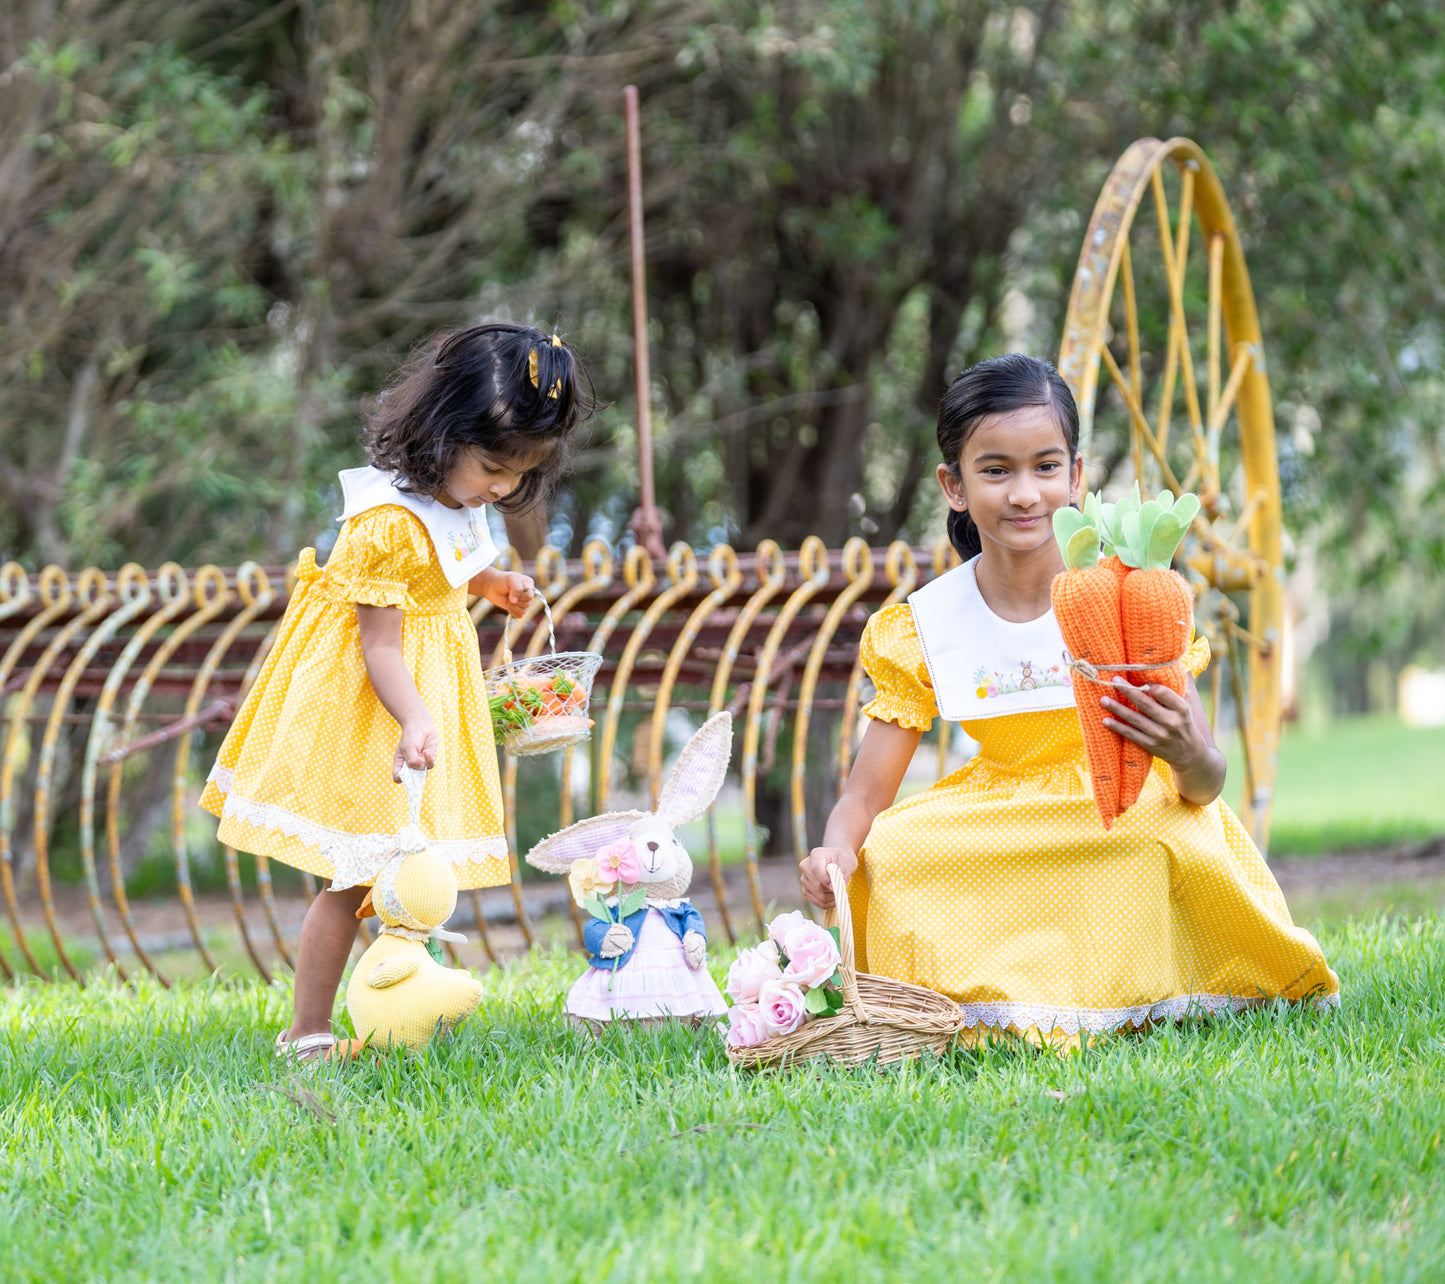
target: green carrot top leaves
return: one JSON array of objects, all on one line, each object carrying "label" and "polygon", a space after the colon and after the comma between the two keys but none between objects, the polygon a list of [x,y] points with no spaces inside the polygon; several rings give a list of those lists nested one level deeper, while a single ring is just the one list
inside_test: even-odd
[{"label": "green carrot top leaves", "polygon": [[1097,564],[1100,552],[1100,542],[1099,531],[1085,512],[1071,507],[1055,510],[1052,520],[1054,533],[1063,555],[1066,566],[1070,569],[1086,569]]},{"label": "green carrot top leaves", "polygon": [[1156,498],[1142,502],[1137,481],[1132,494],[1114,504],[1102,506],[1101,518],[1106,533],[1101,537],[1106,548],[1111,547],[1125,565],[1133,569],[1168,569],[1183,537],[1200,508],[1199,498],[1191,492],[1176,498],[1172,492],[1164,489]]},{"label": "green carrot top leaves", "polygon": [[1178,497],[1166,489],[1153,499],[1142,502],[1137,481],[1131,494],[1115,503],[1102,503],[1096,493],[1088,496],[1082,510],[1070,507],[1053,512],[1053,530],[1068,569],[1086,569],[1095,565],[1101,556],[1116,555],[1130,569],[1168,569],[1184,535],[1200,508],[1199,498],[1190,492]]}]

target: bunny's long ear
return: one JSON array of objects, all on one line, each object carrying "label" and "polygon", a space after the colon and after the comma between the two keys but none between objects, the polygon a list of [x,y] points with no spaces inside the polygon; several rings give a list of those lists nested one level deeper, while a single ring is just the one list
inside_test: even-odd
[{"label": "bunny's long ear", "polygon": [[651,815],[640,810],[609,813],[584,819],[543,839],[525,855],[526,862],[541,870],[554,873],[567,873],[574,860],[592,858],[603,846],[625,839],[632,824]]},{"label": "bunny's long ear", "polygon": [[685,746],[660,795],[658,814],[664,822],[675,828],[697,818],[711,805],[723,783],[730,758],[732,743],[732,715],[723,710],[709,718]]}]

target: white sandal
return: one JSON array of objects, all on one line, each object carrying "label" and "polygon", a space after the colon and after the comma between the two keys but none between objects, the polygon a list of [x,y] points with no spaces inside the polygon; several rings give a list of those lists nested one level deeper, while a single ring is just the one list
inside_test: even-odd
[{"label": "white sandal", "polygon": [[339,1040],[329,1032],[309,1034],[292,1041],[287,1030],[282,1030],[276,1037],[274,1047],[275,1056],[291,1061],[301,1062],[324,1061],[337,1046]]}]

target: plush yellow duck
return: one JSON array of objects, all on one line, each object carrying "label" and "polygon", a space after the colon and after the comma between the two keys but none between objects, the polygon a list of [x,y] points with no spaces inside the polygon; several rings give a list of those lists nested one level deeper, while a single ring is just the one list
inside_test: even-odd
[{"label": "plush yellow duck", "polygon": [[435,850],[426,846],[416,822],[425,775],[408,771],[404,781],[412,804],[413,822],[397,839],[397,849],[374,879],[371,892],[357,917],[374,912],[382,924],[377,938],[355,966],[347,992],[347,1005],[357,1036],[365,1044],[415,1047],[427,1042],[440,1030],[449,1030],[477,1009],[483,987],[466,970],[446,968],[434,959],[427,943],[437,939],[464,942],[466,937],[441,928],[456,907],[457,889],[453,867]]}]

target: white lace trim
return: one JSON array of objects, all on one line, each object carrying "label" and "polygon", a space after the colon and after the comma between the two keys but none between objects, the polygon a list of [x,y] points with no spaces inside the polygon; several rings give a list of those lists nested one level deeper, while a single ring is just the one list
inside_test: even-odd
[{"label": "white lace trim", "polygon": [[[1003,1001],[960,1004],[962,1025],[970,1029],[983,1025],[996,1028],[1035,1029],[1045,1032],[1057,1030],[1073,1036],[1083,1032],[1094,1034],[1115,1031],[1130,1025],[1138,1028],[1151,1021],[1176,1021],[1191,1017],[1213,1016],[1225,1011],[1238,1012],[1270,1000],[1221,994],[1193,994],[1135,1006],[1105,1009],[1062,1008],[1050,1005]],[[1340,1006],[1340,994],[1317,995],[1305,1001],[1313,1008],[1334,1009]]]},{"label": "white lace trim", "polygon": [[207,778],[207,782],[216,784],[220,792],[229,794],[234,778],[234,768],[224,767],[217,761],[213,766]]},{"label": "white lace trim", "polygon": [[[324,826],[281,807],[238,796],[228,792],[222,815],[224,819],[235,818],[263,828],[274,829],[307,845],[318,848],[339,870],[344,864],[347,881],[343,886],[372,881],[397,850],[397,834],[354,834]],[[432,847],[457,869],[470,861],[479,863],[489,858],[506,858],[508,851],[506,836],[500,834],[477,839],[429,840]]]},{"label": "white lace trim", "polygon": [[462,933],[449,931],[439,927],[425,930],[414,929],[398,925],[387,924],[379,928],[381,934],[389,935],[415,942],[424,942],[432,938],[461,944],[465,944],[468,938]]}]

